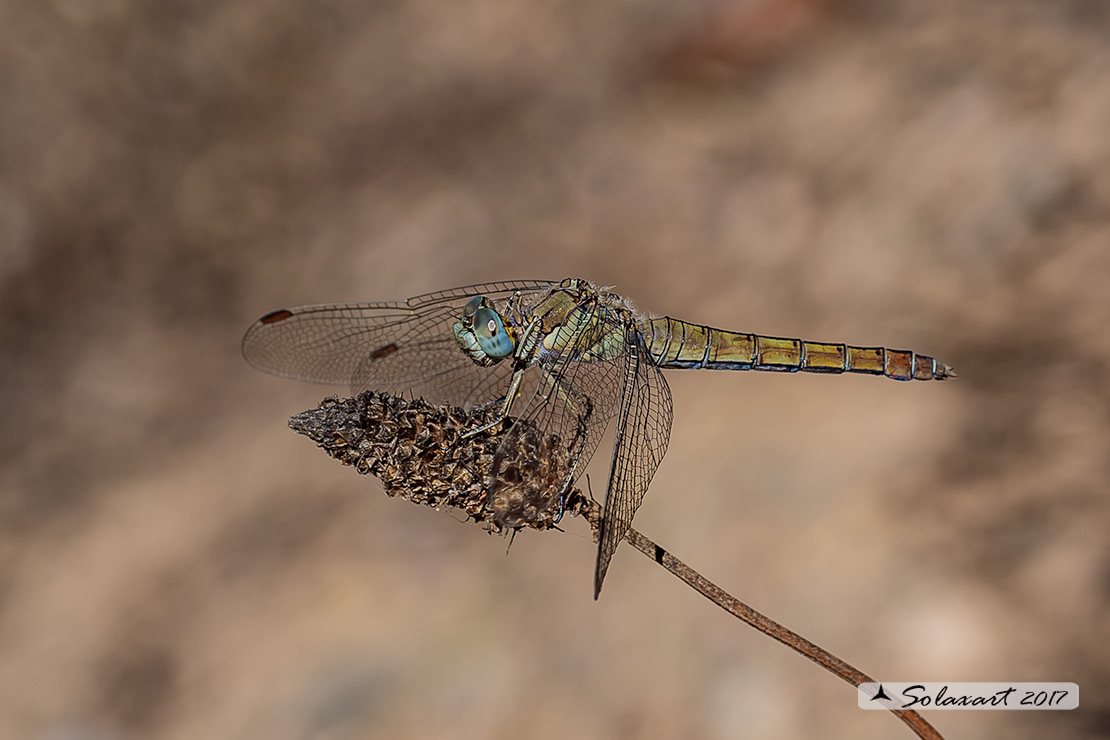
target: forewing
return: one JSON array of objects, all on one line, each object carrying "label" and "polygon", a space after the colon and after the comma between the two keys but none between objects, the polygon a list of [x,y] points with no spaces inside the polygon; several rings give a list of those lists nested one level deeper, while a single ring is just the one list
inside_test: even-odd
[{"label": "forewing", "polygon": [[486,368],[476,366],[456,344],[452,328],[467,300],[477,295],[485,295],[499,307],[518,291],[523,292],[525,305],[550,291],[554,284],[547,281],[517,281],[483,284],[432,293],[397,302],[314,305],[272,312],[250,326],[243,339],[242,350],[248,364],[271,374],[309,382],[350,386],[356,392],[367,388],[422,397],[432,402],[472,407],[503,395],[511,370],[506,362]]},{"label": "forewing", "polygon": [[627,352],[624,357],[622,390],[614,440],[614,451],[599,538],[595,577],[595,599],[599,593],[613,554],[631,526],[634,516],[667,449],[673,415],[669,388],[660,370],[652,363],[641,335],[630,328],[626,337]]}]

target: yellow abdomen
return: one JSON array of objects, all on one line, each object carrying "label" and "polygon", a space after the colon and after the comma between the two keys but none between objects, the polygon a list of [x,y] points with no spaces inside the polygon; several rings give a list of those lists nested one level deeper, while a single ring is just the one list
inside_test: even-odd
[{"label": "yellow abdomen", "polygon": [[941,380],[957,376],[951,367],[930,357],[906,350],[894,350],[881,347],[861,347],[724,331],[667,317],[650,320],[649,352],[656,363],[663,368],[824,372],[829,373],[851,372],[881,375],[898,380]]}]

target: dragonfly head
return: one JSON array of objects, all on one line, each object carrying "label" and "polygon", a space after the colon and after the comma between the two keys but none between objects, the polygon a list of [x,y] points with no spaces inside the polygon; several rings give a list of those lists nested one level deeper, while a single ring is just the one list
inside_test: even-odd
[{"label": "dragonfly head", "polygon": [[454,325],[455,338],[459,345],[477,364],[488,366],[512,355],[515,349],[515,341],[500,314],[490,306],[484,296],[473,297],[464,307],[462,315]]}]

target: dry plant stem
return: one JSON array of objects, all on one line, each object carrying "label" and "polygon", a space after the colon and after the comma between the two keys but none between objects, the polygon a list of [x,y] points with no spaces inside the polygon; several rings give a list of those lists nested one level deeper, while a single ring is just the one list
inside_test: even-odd
[{"label": "dry plant stem", "polygon": [[[292,417],[290,427],[312,439],[333,458],[381,480],[388,495],[435,508],[454,507],[495,533],[527,527],[540,530],[551,529],[564,513],[585,518],[597,536],[601,518],[601,508],[575,488],[562,499],[557,493],[569,470],[565,445],[527,420],[515,420],[507,432],[469,437],[468,431],[486,428],[495,413],[489,409],[463,410],[368,391],[349,399],[326,398],[317,408]],[[726,611],[806,657],[854,686],[873,680],[816,645],[737,600],[634,529],[628,532],[626,541]],[[914,711],[891,710],[923,740],[944,740],[939,733]],[[485,471],[492,471],[493,481],[487,481]]]},{"label": "dry plant stem", "polygon": [[[757,611],[726,592],[635,529],[631,529],[624,540],[724,610],[763,633],[771,637],[816,663],[854,686],[873,681],[873,679],[815,644]],[[903,710],[890,710],[923,740],[943,740],[942,736],[918,712]],[[596,503],[589,502],[589,510],[585,515],[593,528],[600,517],[600,510]]]}]

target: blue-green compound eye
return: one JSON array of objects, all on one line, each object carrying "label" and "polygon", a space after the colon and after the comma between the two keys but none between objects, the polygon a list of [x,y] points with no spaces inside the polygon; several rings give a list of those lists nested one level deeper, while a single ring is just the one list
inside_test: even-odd
[{"label": "blue-green compound eye", "polygon": [[468,301],[463,310],[463,316],[466,318],[472,318],[485,299],[481,296],[476,296]]},{"label": "blue-green compound eye", "polygon": [[502,320],[498,313],[490,308],[483,307],[476,310],[473,317],[473,327],[475,336],[483,351],[491,358],[504,358],[510,356],[514,350],[514,342],[505,328]]}]

